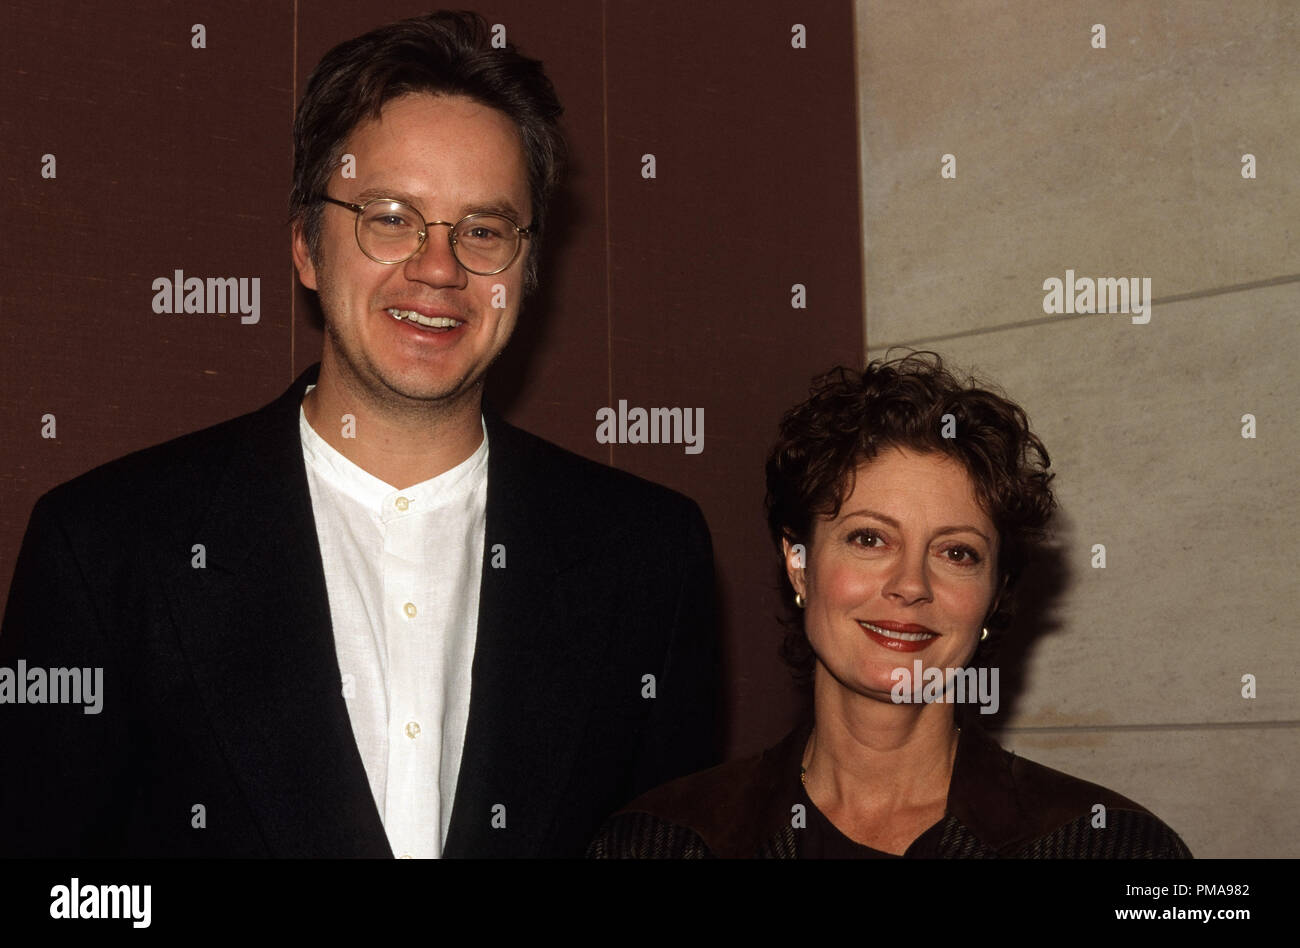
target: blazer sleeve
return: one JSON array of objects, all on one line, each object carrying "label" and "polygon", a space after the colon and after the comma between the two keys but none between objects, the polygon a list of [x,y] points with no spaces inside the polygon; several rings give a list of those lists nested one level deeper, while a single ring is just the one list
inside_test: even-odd
[{"label": "blazer sleeve", "polygon": [[[0,856],[41,857],[112,854],[119,845],[114,829],[125,806],[116,796],[123,792],[131,751],[128,735],[129,702],[101,608],[97,606],[88,575],[91,570],[109,571],[112,564],[88,562],[80,558],[50,494],[36,503],[22,542],[0,632],[0,667],[12,673],[13,689],[0,704],[0,757],[4,762],[0,791]],[[76,670],[94,686],[96,674],[102,675],[96,695],[81,693],[81,703],[47,703],[51,692],[45,691],[46,703],[17,702],[17,689],[27,698],[40,696],[17,677],[22,668],[45,675],[55,669]]]},{"label": "blazer sleeve", "polygon": [[654,703],[634,775],[633,796],[681,776],[718,764],[720,691],[719,650],[716,622],[714,567],[710,533],[699,507],[692,500],[688,505],[675,559],[681,565],[676,574],[676,589],[664,613],[669,622],[664,670],[656,684]]}]

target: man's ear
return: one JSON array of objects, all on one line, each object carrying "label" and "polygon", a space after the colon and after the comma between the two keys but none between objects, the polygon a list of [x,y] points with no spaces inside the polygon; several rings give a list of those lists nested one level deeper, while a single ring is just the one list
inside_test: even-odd
[{"label": "man's ear", "polygon": [[302,221],[298,220],[293,223],[291,230],[291,251],[295,267],[303,286],[312,290],[318,290],[317,273],[303,232]]},{"label": "man's ear", "polygon": [[807,553],[804,545],[800,543],[791,543],[789,538],[782,537],[782,548],[785,566],[788,578],[796,593],[806,598],[805,570]]}]

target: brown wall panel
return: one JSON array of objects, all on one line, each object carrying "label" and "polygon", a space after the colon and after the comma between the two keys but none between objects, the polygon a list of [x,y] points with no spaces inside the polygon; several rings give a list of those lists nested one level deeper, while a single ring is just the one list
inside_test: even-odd
[{"label": "brown wall panel", "polygon": [[[0,470],[0,575],[7,593],[19,542],[33,502],[43,491],[104,461],[255,408],[281,390],[288,370],[290,269],[281,233],[290,160],[284,125],[291,103],[292,8],[288,3],[204,5],[199,13],[162,3],[89,7],[85,4],[29,2],[10,6],[0,47],[5,71],[0,127],[3,226],[0,233],[0,311],[3,343],[0,400],[9,433]],[[173,279],[178,268],[186,277],[259,279],[259,322],[243,325],[239,315],[157,314],[153,308],[155,278]],[[40,438],[43,414],[56,418],[57,440]],[[206,49],[192,46],[194,24],[204,26]],[[53,155],[55,177],[42,177],[46,154]]]},{"label": "brown wall panel", "polygon": [[[784,734],[797,707],[788,672],[777,656],[784,586],[763,518],[764,460],[782,412],[805,395],[810,377],[838,362],[853,363],[863,349],[852,19],[848,4],[767,3],[756,5],[733,2],[696,5],[689,16],[668,17],[650,4],[611,4],[608,35],[610,230],[612,340],[610,405],[701,408],[704,421],[703,452],[689,456],[680,445],[618,445],[614,464],[688,493],[701,503],[714,534],[726,645],[730,746],[738,753],[759,749]],[[792,47],[793,25],[806,28],[807,48]],[[792,307],[793,285],[805,287],[807,308]],[[643,177],[646,155],[654,155],[655,178]]]}]

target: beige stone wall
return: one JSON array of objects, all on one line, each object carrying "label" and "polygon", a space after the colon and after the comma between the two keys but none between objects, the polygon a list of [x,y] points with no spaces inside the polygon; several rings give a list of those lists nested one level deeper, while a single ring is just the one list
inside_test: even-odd
[{"label": "beige stone wall", "polygon": [[[1300,5],[1288,0],[1244,0],[1057,3],[1038,0],[856,0],[868,355],[875,358],[894,345],[929,349],[996,382],[1025,407],[1052,455],[1060,501],[1061,583],[1032,645],[1024,651],[1001,738],[1026,757],[1109,786],[1146,805],[1174,827],[1199,857],[1300,856],[1300,658],[1296,410],[1300,403]],[[1153,301],[1145,324],[1123,314],[1045,314],[1043,282],[1070,269],[1079,277],[1150,277]],[[1242,697],[1243,675],[1256,676],[1257,698]],[[1105,544],[1106,568],[1092,567],[1093,544]],[[943,155],[955,157],[956,177],[942,177]],[[1256,178],[1243,177],[1244,154],[1254,155]],[[1094,48],[1094,23],[1105,26],[1105,48]],[[1247,413],[1255,417],[1256,438],[1241,435]]]}]

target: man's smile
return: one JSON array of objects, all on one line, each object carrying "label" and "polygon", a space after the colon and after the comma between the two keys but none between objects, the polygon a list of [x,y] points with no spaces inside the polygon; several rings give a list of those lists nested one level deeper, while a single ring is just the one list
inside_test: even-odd
[{"label": "man's smile", "polygon": [[414,323],[426,328],[441,330],[453,329],[464,324],[464,321],[442,316],[427,316],[415,310],[410,310],[395,308],[389,308],[385,311],[396,320]]}]

